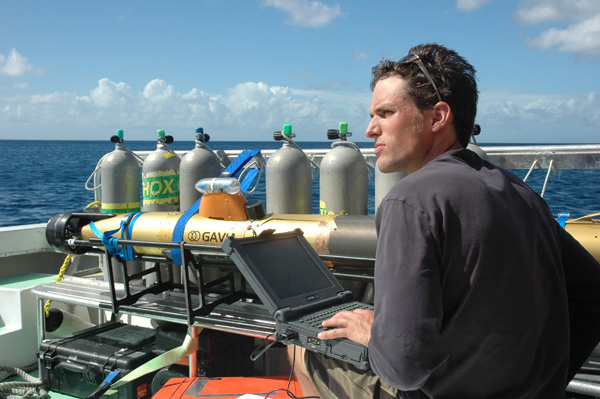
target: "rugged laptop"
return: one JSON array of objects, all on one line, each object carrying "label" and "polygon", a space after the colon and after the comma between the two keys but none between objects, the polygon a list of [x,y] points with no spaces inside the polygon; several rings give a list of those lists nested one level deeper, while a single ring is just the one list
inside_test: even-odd
[{"label": "rugged laptop", "polygon": [[300,229],[290,232],[275,234],[262,234],[258,236],[239,238],[227,237],[221,246],[233,260],[256,294],[276,320],[276,332],[275,339],[284,343],[297,345],[348,362],[361,369],[369,369],[367,348],[347,339],[321,340],[316,335],[325,329],[320,323],[341,310],[352,310],[358,308],[373,309],[372,305],[354,301],[351,292],[343,288],[304,237]]}]

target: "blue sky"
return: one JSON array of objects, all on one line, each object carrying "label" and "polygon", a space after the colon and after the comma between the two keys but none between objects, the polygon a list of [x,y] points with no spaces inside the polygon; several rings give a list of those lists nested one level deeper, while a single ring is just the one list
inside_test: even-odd
[{"label": "blue sky", "polygon": [[477,68],[480,99],[477,121],[482,127],[479,143],[600,143],[600,0],[425,0],[367,0],[297,0],[79,1],[3,0],[0,6],[0,139],[77,139],[106,140],[118,129],[124,129],[126,140],[154,140],[157,129],[163,129],[180,141],[192,141],[195,128],[202,125],[212,140],[272,140],[272,132],[291,122],[298,141],[326,141],[326,131],[348,121],[353,141],[368,141],[363,134],[369,120],[371,68],[383,58],[397,59],[405,55],[414,44],[436,42],[456,50]]}]

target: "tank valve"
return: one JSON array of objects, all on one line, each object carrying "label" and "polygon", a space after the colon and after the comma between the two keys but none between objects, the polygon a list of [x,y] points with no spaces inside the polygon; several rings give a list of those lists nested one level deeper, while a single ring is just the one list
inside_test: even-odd
[{"label": "tank valve", "polygon": [[290,124],[284,124],[283,129],[282,131],[275,131],[273,135],[274,139],[277,141],[285,140],[290,141],[290,139],[296,137],[294,133],[292,133],[292,125]]},{"label": "tank valve", "polygon": [[352,136],[352,132],[348,132],[348,123],[346,122],[340,122],[339,125],[339,129],[329,129],[327,132],[327,138],[330,140],[335,140],[339,138],[340,140],[345,141],[346,141],[348,137]]}]

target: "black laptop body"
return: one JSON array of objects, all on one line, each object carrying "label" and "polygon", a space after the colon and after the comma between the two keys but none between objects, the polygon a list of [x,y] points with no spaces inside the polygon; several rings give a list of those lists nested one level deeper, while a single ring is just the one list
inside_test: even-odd
[{"label": "black laptop body", "polygon": [[290,232],[239,238],[227,237],[222,244],[222,248],[231,258],[263,304],[274,317],[276,322],[275,339],[284,343],[297,345],[352,364],[362,370],[369,369],[367,347],[346,339],[320,340],[316,335],[325,329],[321,326],[321,321],[330,317],[342,310],[352,310],[358,308],[373,309],[372,305],[354,301],[351,292],[344,289],[305,238],[300,230]]}]

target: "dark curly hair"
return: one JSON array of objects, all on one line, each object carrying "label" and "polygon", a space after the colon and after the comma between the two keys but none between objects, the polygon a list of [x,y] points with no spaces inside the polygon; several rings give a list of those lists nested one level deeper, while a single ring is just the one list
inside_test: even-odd
[{"label": "dark curly hair", "polygon": [[[454,116],[454,126],[457,133],[457,137],[463,148],[468,145],[473,129],[477,110],[478,94],[474,67],[454,51],[435,43],[414,46],[409,52],[418,55],[433,79],[443,101],[449,105]],[[422,110],[432,109],[438,101],[435,90],[416,62],[400,63],[388,60],[382,60],[380,64],[373,68],[372,73],[371,90],[379,80],[392,76],[401,76],[408,84],[407,94],[414,100],[417,107]]]}]

